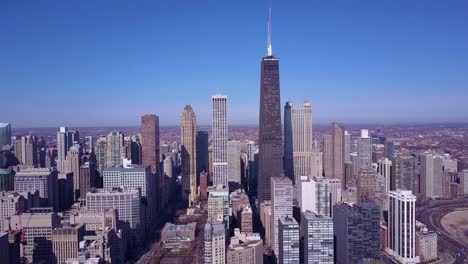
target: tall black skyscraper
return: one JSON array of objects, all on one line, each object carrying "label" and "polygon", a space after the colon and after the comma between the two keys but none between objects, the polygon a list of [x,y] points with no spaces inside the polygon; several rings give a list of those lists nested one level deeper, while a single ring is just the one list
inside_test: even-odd
[{"label": "tall black skyscraper", "polygon": [[263,57],[261,65],[260,96],[259,153],[258,182],[258,204],[266,200],[270,200],[271,196],[270,189],[270,177],[283,175],[282,138],[282,133],[280,103],[279,61],[279,59],[273,56],[271,42],[271,9],[268,26],[268,41],[267,56]]},{"label": "tall black skyscraper", "polygon": [[197,162],[196,160],[197,168],[197,179],[200,175],[200,172],[204,171],[207,172],[209,171],[209,161],[208,144],[209,146],[208,139],[208,132],[206,131],[197,131],[196,140],[196,156]]},{"label": "tall black skyscraper", "polygon": [[293,146],[292,123],[292,116],[291,112],[292,104],[289,100],[284,107],[284,166],[285,176],[289,177],[294,183],[294,172],[293,151]]}]

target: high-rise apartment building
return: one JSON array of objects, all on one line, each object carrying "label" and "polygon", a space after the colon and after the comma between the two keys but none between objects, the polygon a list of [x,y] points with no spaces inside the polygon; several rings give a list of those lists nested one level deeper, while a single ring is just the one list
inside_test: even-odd
[{"label": "high-rise apartment building", "polygon": [[236,141],[232,140],[227,142],[228,156],[228,181],[240,184],[241,182],[241,148],[240,141]]},{"label": "high-rise apartment building", "polygon": [[378,189],[377,182],[377,175],[375,171],[371,168],[361,168],[358,175],[356,184],[357,186],[357,190],[358,200],[364,200],[369,199],[373,200]]},{"label": "high-rise apartment building", "polygon": [[227,96],[221,95],[213,95],[212,98],[212,136],[213,158],[213,175],[212,177],[214,185],[221,184],[228,187],[228,157],[227,144],[228,136],[227,113]]},{"label": "high-rise apartment building", "polygon": [[262,58],[261,68],[260,89],[259,146],[258,183],[258,206],[264,201],[270,200],[272,195],[271,190],[271,178],[278,176],[283,174],[283,156],[280,96],[279,63],[279,59],[273,56],[271,41],[271,18],[269,21],[269,28],[267,52],[267,56]]},{"label": "high-rise apartment building", "polygon": [[292,218],[293,212],[293,192],[292,181],[288,178],[284,176],[277,177],[271,177],[271,215],[270,224],[271,222],[270,231],[270,244],[276,255],[278,256],[279,251],[278,230],[278,219],[288,216]]},{"label": "high-rise apartment building", "polygon": [[293,155],[293,161],[294,177],[293,182],[296,183],[299,181],[301,176],[312,176],[312,164],[313,166],[312,157],[313,138],[312,135],[312,114],[311,103],[306,101],[304,103],[302,108],[292,108],[291,111],[292,121]]},{"label": "high-rise apartment building", "polygon": [[410,190],[398,190],[389,192],[389,209],[388,232],[388,247],[385,251],[394,257],[399,262],[403,264],[412,263],[419,263],[419,256],[416,255],[416,221],[415,217],[416,211],[416,196],[414,196]]},{"label": "high-rise apartment building", "polygon": [[345,165],[344,156],[345,158],[344,149],[344,128],[342,124],[332,123],[332,143],[333,177],[331,178],[341,179],[342,190],[346,190],[346,181],[344,172],[344,163]]},{"label": "high-rise apartment building", "polygon": [[11,125],[8,123],[0,123],[0,150],[3,146],[8,145],[12,144],[11,143]]},{"label": "high-rise apartment building", "polygon": [[289,264],[300,264],[300,250],[299,225],[295,219],[291,216],[283,216],[278,219],[278,245],[279,251],[277,255],[278,263]]},{"label": "high-rise apartment building", "polygon": [[124,134],[120,132],[111,132],[106,136],[107,138],[106,157],[106,166],[117,166],[121,165],[124,158],[126,158],[126,153],[124,141]]},{"label": "high-rise apartment building", "polygon": [[208,220],[215,222],[224,222],[229,223],[229,218],[232,214],[229,200],[229,192],[227,187],[223,188],[221,184],[212,187],[210,190],[209,188],[208,201]]},{"label": "high-rise apartment building", "polygon": [[377,162],[378,166],[377,170],[378,174],[384,178],[384,192],[387,193],[390,191],[391,184],[390,183],[391,176],[391,172],[393,168],[392,165],[392,161],[386,158]]},{"label": "high-rise apartment building", "polygon": [[196,121],[196,117],[195,113],[190,105],[186,105],[182,113],[181,118],[181,146],[182,168],[182,174],[183,188],[184,192],[188,195],[188,199],[191,204],[195,199],[197,192],[197,166],[196,162],[197,160],[196,156],[197,152],[196,147],[196,138],[197,132]]},{"label": "high-rise apartment building", "polygon": [[345,159],[345,163],[351,163],[350,155],[351,151],[351,141],[352,139],[350,133],[347,131],[345,131],[344,134],[344,145]]},{"label": "high-rise apartment building", "polygon": [[96,167],[99,172],[102,172],[103,170],[106,165],[106,156],[107,142],[107,138],[104,136],[100,136],[96,141],[96,142],[94,150],[96,158]]},{"label": "high-rise apartment building", "polygon": [[420,189],[422,197],[429,199],[438,197],[439,198],[443,197],[443,179],[444,171],[443,160],[441,157],[426,153],[419,156],[420,164]]},{"label": "high-rise apartment building", "polygon": [[343,263],[362,263],[365,261],[372,261],[378,259],[380,256],[380,207],[371,201],[365,201],[351,206],[347,204],[342,204],[334,206],[334,211],[333,222],[336,245],[336,262],[340,264]]},{"label": "high-rise apartment building", "polygon": [[338,179],[333,179],[325,178],[321,176],[316,177],[304,178],[298,183],[297,198],[301,212],[310,211],[319,214],[327,216],[332,216],[332,208],[334,204],[341,201],[342,192],[341,187],[341,181]]},{"label": "high-rise apartment building", "polygon": [[314,212],[306,211],[301,213],[301,235],[304,240],[304,263],[313,263],[334,264],[334,243],[333,222],[331,217],[313,213]]},{"label": "high-rise apartment building", "polygon": [[392,161],[393,167],[391,181],[391,190],[398,190],[398,189],[411,191],[416,194],[418,193],[416,180],[417,174],[416,169],[417,171],[417,162],[415,157],[411,155],[402,155],[397,157]]}]

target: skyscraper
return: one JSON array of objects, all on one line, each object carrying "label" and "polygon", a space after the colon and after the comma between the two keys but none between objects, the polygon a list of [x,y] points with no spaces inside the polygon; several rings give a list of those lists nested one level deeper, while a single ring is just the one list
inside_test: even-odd
[{"label": "skyscraper", "polygon": [[230,140],[232,141],[228,141],[228,181],[231,182],[237,183],[241,184],[241,159],[240,154],[241,156],[240,147],[240,142],[238,141]]},{"label": "skyscraper", "polygon": [[63,172],[65,172],[65,161],[67,153],[69,149],[72,145],[73,143],[71,133],[69,132],[67,127],[60,127],[59,133],[58,131],[57,134],[57,167],[58,171]]},{"label": "skyscraper", "polygon": [[[293,140],[292,113],[291,109],[293,108],[291,101],[287,101],[284,107],[284,166],[285,176],[289,177],[293,181],[295,181],[294,172],[293,149]],[[301,175],[304,176],[306,175]]]},{"label": "skyscraper", "polygon": [[263,57],[261,65],[260,93],[259,142],[258,189],[258,206],[263,201],[271,199],[270,184],[271,177],[278,176],[283,174],[282,139],[282,132],[280,102],[279,59],[273,56],[271,41],[271,9],[268,27],[268,37],[267,56]]},{"label": "skyscraper", "polygon": [[293,145],[293,155],[294,177],[293,182],[296,183],[298,182],[301,176],[312,176],[312,170],[311,166],[313,165],[312,158],[312,148],[313,144],[312,129],[312,114],[311,103],[306,101],[304,103],[302,108],[291,108],[292,123]]},{"label": "skyscraper", "polygon": [[271,177],[271,215],[270,224],[271,222],[270,231],[271,247],[274,251],[277,257],[279,252],[278,229],[278,219],[287,216],[292,217],[293,213],[293,193],[292,182],[289,178],[282,176],[277,177]]},{"label": "skyscraper", "polygon": [[0,150],[1,150],[3,146],[12,144],[11,143],[11,125],[8,123],[0,123]]},{"label": "skyscraper", "polygon": [[333,122],[332,126],[333,130],[332,134],[333,164],[333,177],[331,178],[341,179],[342,186],[342,190],[346,190],[346,181],[344,172],[344,162],[345,164],[344,157],[345,157],[344,150],[344,126]]},{"label": "skyscraper", "polygon": [[372,168],[372,139],[373,138],[369,137],[369,133],[367,129],[361,129],[361,134],[359,139],[358,140],[358,154],[359,166],[359,170],[363,169],[367,170]]},{"label": "skyscraper", "polygon": [[350,155],[351,151],[351,136],[349,132],[347,131],[345,131],[344,134],[344,142],[345,159],[345,163],[351,163]]},{"label": "skyscraper", "polygon": [[408,190],[389,191],[389,210],[388,233],[388,247],[386,250],[389,254],[393,256],[401,263],[419,263],[419,258],[416,254],[416,247],[415,243],[416,237],[416,221],[415,217],[416,209],[415,205],[416,197]]},{"label": "skyscraper", "polygon": [[287,264],[299,264],[300,258],[299,225],[295,219],[291,216],[284,216],[278,219],[278,245],[279,251],[277,255],[278,259],[278,263]]},{"label": "skyscraper", "polygon": [[125,146],[124,141],[124,134],[120,132],[110,132],[107,136],[106,159],[106,166],[117,166],[121,165],[123,160],[126,156]]},{"label": "skyscraper", "polygon": [[227,145],[228,136],[227,117],[227,96],[221,95],[213,95],[212,98],[212,135],[213,157],[213,184],[223,184],[224,186],[228,186],[228,168]]},{"label": "skyscraper", "polygon": [[73,174],[73,182],[74,200],[77,200],[80,196],[80,175],[81,157],[82,151],[81,146],[77,144],[70,147],[68,153],[67,151],[67,155],[65,163],[65,171],[62,172],[72,172]]},{"label": "skyscraper", "polygon": [[417,174],[416,169],[417,163],[415,157],[410,155],[401,155],[394,158],[393,162],[393,167],[391,181],[391,190],[398,190],[398,189],[411,191],[415,194],[419,192],[417,191],[416,176]]},{"label": "skyscraper", "polygon": [[333,225],[332,218],[328,216],[325,216],[308,211],[301,213],[301,234],[304,239],[304,263],[313,263],[334,264],[334,250]]},{"label": "skyscraper", "polygon": [[151,166],[151,171],[154,173],[158,173],[159,171],[160,141],[159,143],[159,117],[151,114],[147,114],[142,116],[141,121],[142,153],[143,165],[147,166]]},{"label": "skyscraper", "polygon": [[191,205],[194,200],[197,192],[197,167],[196,160],[197,162],[196,153],[197,155],[196,146],[196,137],[197,133],[196,122],[196,117],[195,113],[190,105],[186,105],[182,113],[181,118],[181,141],[182,163],[182,171],[183,189],[186,194],[190,194],[188,198]]},{"label": "skyscraper", "polygon": [[196,165],[197,163],[197,175],[201,175],[200,174],[202,171],[207,172],[209,171],[209,160],[208,147],[209,149],[208,132],[206,131],[197,131],[196,144],[197,144],[196,148],[197,154],[196,153],[197,160]]}]

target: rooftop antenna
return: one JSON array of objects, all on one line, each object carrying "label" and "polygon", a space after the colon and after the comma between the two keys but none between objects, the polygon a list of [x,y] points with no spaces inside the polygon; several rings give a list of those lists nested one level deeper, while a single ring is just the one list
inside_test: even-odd
[{"label": "rooftop antenna", "polygon": [[268,56],[272,56],[272,52],[271,35],[271,8],[269,8],[269,12],[268,27],[268,39],[267,54]]}]

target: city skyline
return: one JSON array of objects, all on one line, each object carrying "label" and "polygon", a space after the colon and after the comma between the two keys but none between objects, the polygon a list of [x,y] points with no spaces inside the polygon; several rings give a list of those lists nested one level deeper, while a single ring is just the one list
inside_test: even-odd
[{"label": "city skyline", "polygon": [[[157,113],[161,118],[161,126],[178,125],[179,112],[173,111],[190,103],[197,111],[199,124],[210,124],[209,100],[211,95],[221,92],[229,97],[230,125],[249,125],[258,123],[258,58],[266,54],[266,2],[251,2],[222,3],[202,2],[181,4],[162,1],[157,3],[140,3],[129,7],[122,4],[83,3],[79,6],[69,3],[58,3],[54,9],[48,9],[50,2],[40,6],[36,2],[27,4],[45,12],[29,13],[21,2],[5,3],[0,21],[10,26],[0,30],[9,41],[0,44],[0,53],[4,59],[0,63],[0,87],[6,87],[6,98],[13,97],[16,93],[31,94],[18,101],[6,101],[6,109],[16,109],[4,121],[20,127],[95,126],[119,126],[138,125],[139,116],[145,113]],[[397,123],[462,122],[468,113],[462,102],[467,99],[463,91],[468,85],[464,75],[468,60],[466,28],[461,27],[467,19],[463,11],[468,8],[468,4],[457,2],[393,3],[375,4],[367,0],[356,7],[347,3],[340,11],[323,2],[288,4],[273,0],[273,41],[276,45],[275,53],[282,61],[282,105],[289,99],[296,101],[310,100],[314,108],[315,123],[328,123],[336,121],[347,123]],[[63,96],[59,89],[70,91],[70,100],[57,100]],[[178,90],[185,98],[176,98],[164,92]],[[208,13],[204,10],[219,7],[221,12]],[[66,106],[70,101],[83,102],[75,107]],[[128,112],[122,105],[138,105]],[[28,106],[40,105],[33,113]],[[223,63],[227,55],[231,55],[229,64]],[[128,96],[129,90],[141,96]],[[19,24],[18,17],[27,17]],[[93,22],[102,26],[93,28]],[[158,100],[163,93],[165,100]],[[425,115],[430,110],[432,117]]]}]

